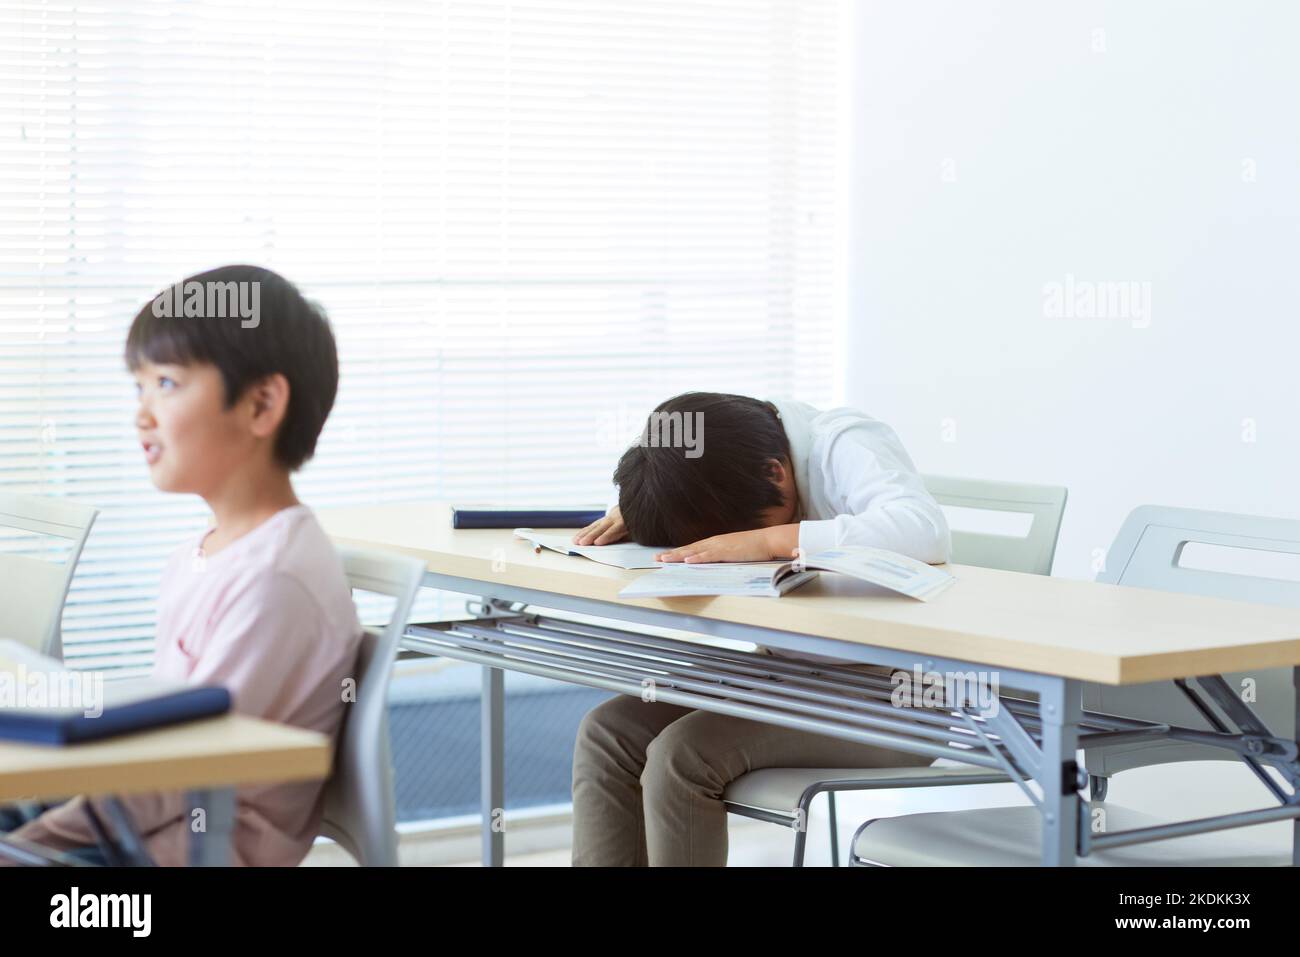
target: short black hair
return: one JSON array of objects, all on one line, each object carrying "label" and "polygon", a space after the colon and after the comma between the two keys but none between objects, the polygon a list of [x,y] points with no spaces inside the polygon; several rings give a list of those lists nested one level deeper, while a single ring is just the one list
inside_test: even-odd
[{"label": "short black hair", "polygon": [[[274,456],[280,465],[293,472],[309,459],[336,397],[339,373],[335,339],[323,309],[306,299],[294,284],[272,270],[249,265],[230,265],[199,273],[159,292],[139,311],[131,325],[125,345],[125,362],[133,372],[144,362],[184,365],[209,362],[219,370],[224,383],[226,408],[232,407],[250,386],[277,372],[289,382],[289,399],[285,417],[275,437]],[[257,316],[232,315],[231,304],[238,300],[221,297],[223,289],[244,295],[243,305],[257,304]],[[186,294],[189,283],[200,283],[209,294],[199,298]],[[240,287],[225,284],[256,283],[260,285]]]},{"label": "short black hair", "polygon": [[[619,508],[629,537],[637,543],[654,546],[678,547],[707,537],[762,527],[762,512],[785,504],[780,489],[771,476],[771,460],[790,463],[789,441],[773,404],[734,394],[688,392],[666,400],[652,412],[640,439],[621,456],[612,479],[619,488]],[[678,443],[656,442],[652,430],[670,420],[663,417],[680,413],[682,423],[694,423],[703,446],[694,458]]]}]

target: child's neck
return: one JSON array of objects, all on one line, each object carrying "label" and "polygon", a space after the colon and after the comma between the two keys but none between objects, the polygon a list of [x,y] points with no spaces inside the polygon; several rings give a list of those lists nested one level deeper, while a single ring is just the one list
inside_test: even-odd
[{"label": "child's neck", "polygon": [[211,556],[251,531],[283,509],[300,504],[293,489],[288,473],[275,469],[253,481],[241,476],[239,480],[229,482],[221,489],[204,497],[214,516],[214,529],[204,540],[202,546],[205,555]]}]

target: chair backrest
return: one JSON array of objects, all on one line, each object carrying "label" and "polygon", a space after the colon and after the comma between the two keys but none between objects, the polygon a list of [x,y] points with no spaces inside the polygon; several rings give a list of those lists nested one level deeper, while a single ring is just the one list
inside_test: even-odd
[{"label": "chair backrest", "polygon": [[1050,573],[1068,490],[1063,487],[927,475],[921,477],[927,489],[940,505],[949,509],[974,510],[987,513],[1016,513],[1030,516],[1029,528],[1021,535],[995,531],[964,530],[956,527],[952,531],[952,561],[956,563],[1045,575]]},{"label": "chair backrest", "polygon": [[95,508],[66,500],[0,492],[0,527],[63,540],[68,543],[57,561],[16,554],[0,554],[0,607],[4,611],[0,622],[0,638],[15,640],[47,656],[62,659],[61,618],[68,591],[85,542],[98,512]]},{"label": "chair backrest", "polygon": [[394,790],[387,721],[387,691],[399,644],[426,566],[414,558],[381,552],[339,549],[346,576],[351,588],[395,598],[390,620],[382,630],[365,629],[356,667],[357,682],[355,700],[348,703],[339,737],[333,772],[326,786],[321,833],[339,842],[362,866],[397,866],[397,850]]},{"label": "chair backrest", "polygon": [[[1103,582],[1251,602],[1300,607],[1300,581],[1285,580],[1249,567],[1269,558],[1271,565],[1287,554],[1300,556],[1300,521],[1177,508],[1141,506],[1129,515],[1107,554],[1105,570],[1097,579]],[[1083,702],[1085,709],[1211,731],[1209,724],[1171,681],[1125,686],[1083,685]],[[1103,777],[1135,767],[1187,760],[1238,760],[1236,752],[1194,744],[1167,741],[1085,749],[1085,764],[1090,774]],[[1272,733],[1291,738],[1295,729],[1295,690],[1290,667],[1224,675],[1235,692],[1251,691],[1247,702]],[[1193,557],[1205,545],[1220,559],[1207,565],[1208,555]],[[1236,571],[1223,570],[1223,565],[1236,565]]]}]

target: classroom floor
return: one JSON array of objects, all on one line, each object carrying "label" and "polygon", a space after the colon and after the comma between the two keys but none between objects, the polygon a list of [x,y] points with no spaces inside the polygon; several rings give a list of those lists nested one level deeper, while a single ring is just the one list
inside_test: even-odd
[{"label": "classroom floor", "polygon": [[[1166,818],[1173,798],[1180,819],[1270,806],[1274,801],[1243,765],[1223,762],[1194,762],[1133,770],[1113,779],[1108,800]],[[839,803],[841,861],[858,825],[868,818],[915,812],[1027,804],[1024,796],[1015,785],[981,785],[923,790],[878,791],[870,794],[840,794]],[[571,824],[567,808],[555,808],[513,823],[507,816],[506,866],[569,866]],[[478,821],[468,818],[440,824],[436,829],[404,830],[398,843],[402,866],[477,866],[479,855]],[[790,866],[793,835],[785,828],[731,816],[729,866]],[[810,822],[807,865],[826,866],[830,864],[828,831],[824,799],[814,804]],[[351,866],[351,858],[330,842],[319,842],[302,866]],[[1290,824],[1280,822],[1237,831],[1242,834],[1257,831],[1288,840]]]},{"label": "classroom floor", "polygon": [[[792,836],[788,830],[771,825],[733,817],[730,831],[731,847],[728,866],[786,866],[791,862]],[[466,839],[461,834],[432,840],[404,835],[398,845],[402,866],[479,866],[477,833]],[[532,832],[524,839],[507,840],[506,866],[531,867],[570,867],[569,825],[566,821],[550,841]],[[332,844],[320,843],[315,846],[302,866],[354,866],[351,858]],[[827,838],[823,832],[819,846],[809,854],[809,863],[828,864]],[[550,846],[535,847],[539,843]]]}]

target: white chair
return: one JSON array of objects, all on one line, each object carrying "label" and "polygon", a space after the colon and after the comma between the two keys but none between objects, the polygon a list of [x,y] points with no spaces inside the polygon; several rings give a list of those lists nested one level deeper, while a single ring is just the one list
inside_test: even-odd
[{"label": "white chair", "polygon": [[[997,783],[1009,781],[1003,773],[943,759],[928,767],[855,769],[851,768],[766,768],[753,771],[731,782],[724,791],[724,801],[729,812],[795,829],[793,867],[803,866],[810,806],[817,794],[827,793],[832,866],[839,865],[836,792]],[[1001,531],[952,529],[952,562],[1043,575],[1050,573],[1068,491],[1063,487],[934,476],[922,477],[928,490],[950,515],[950,525],[958,525],[950,509],[978,513],[983,517],[1029,515],[1029,527],[1020,535]]]},{"label": "white chair", "polygon": [[62,660],[61,618],[68,591],[84,545],[98,512],[95,508],[66,500],[0,492],[0,527],[65,540],[68,544],[59,562],[24,555],[0,553],[0,606],[4,612],[0,623],[0,638],[18,641],[45,655]]},{"label": "white chair", "polygon": [[[1039,811],[1031,807],[997,807],[958,811],[925,813],[878,819],[862,826],[854,837],[852,866],[920,866],[1031,867],[1040,865]],[[1167,840],[1104,849],[1076,859],[1079,867],[1175,867],[1288,866],[1291,862],[1289,824],[1276,822],[1247,829],[1204,833]],[[1152,826],[1167,822],[1159,817],[1110,802],[1092,802],[1091,812],[1105,812],[1106,830],[1119,831]],[[1235,774],[1233,784],[1239,787],[1250,784]],[[1247,810],[1242,805],[1231,810]],[[1219,814],[1229,808],[1216,808]]]},{"label": "white chair", "polygon": [[414,558],[370,551],[339,549],[346,575],[351,588],[395,598],[390,620],[382,630],[366,629],[358,656],[356,698],[348,705],[338,742],[333,772],[325,788],[325,808],[320,833],[336,841],[363,866],[396,866],[398,862],[393,777],[387,721],[387,696],[389,681],[410,611],[426,567]]},{"label": "white chair", "polygon": [[[1250,551],[1256,558],[1265,553],[1300,554],[1300,522],[1195,510],[1144,506],[1130,514],[1110,550],[1102,582],[1230,599],[1300,607],[1300,582],[1257,574],[1243,568],[1231,571],[1184,565],[1185,549],[1193,543]],[[899,866],[951,865],[1026,866],[1040,862],[1040,814],[1037,808],[1025,806],[908,815],[865,822],[854,836],[851,862],[856,865]],[[1107,779],[1118,772],[1148,767],[1142,778],[1162,795],[1179,794],[1181,806],[1203,796],[1189,791],[1183,772],[1188,761],[1241,761],[1233,751],[1171,740],[1086,748],[1083,764],[1094,775],[1092,813],[1103,811],[1106,832],[1158,824],[1158,816],[1101,800]],[[1209,832],[1170,840],[1103,849],[1077,860],[1084,866],[1160,866],[1291,865],[1291,822],[1277,822],[1257,828]],[[1085,709],[1209,731],[1216,729],[1173,681],[1126,686],[1084,685],[1083,700]],[[1255,681],[1255,702],[1249,706],[1274,735],[1295,737],[1296,699],[1292,669],[1279,667],[1228,677],[1236,690],[1242,677]],[[1215,799],[1233,805],[1216,813],[1258,808],[1265,793],[1285,794],[1276,773],[1239,763],[1215,775]],[[1181,761],[1180,767],[1153,767]]]}]

